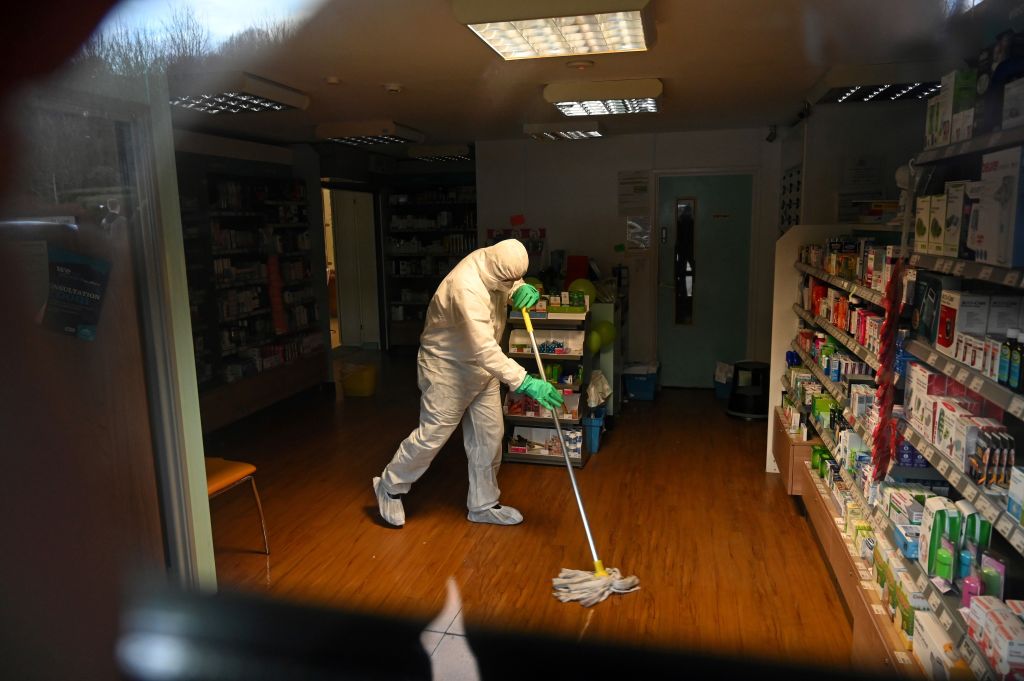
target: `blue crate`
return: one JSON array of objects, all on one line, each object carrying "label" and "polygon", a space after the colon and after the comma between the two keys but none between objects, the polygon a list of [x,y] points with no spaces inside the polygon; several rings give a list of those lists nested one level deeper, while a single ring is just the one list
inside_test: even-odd
[{"label": "blue crate", "polygon": [[657,373],[628,373],[623,375],[623,380],[626,394],[630,400],[646,401],[650,401],[654,400],[657,377]]}]

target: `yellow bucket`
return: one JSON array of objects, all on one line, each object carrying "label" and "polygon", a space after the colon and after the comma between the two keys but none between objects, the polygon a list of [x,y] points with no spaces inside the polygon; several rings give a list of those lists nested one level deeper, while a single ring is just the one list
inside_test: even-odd
[{"label": "yellow bucket", "polygon": [[365,397],[374,395],[376,384],[376,367],[372,365],[345,365],[342,370],[341,380],[343,392],[346,397]]}]

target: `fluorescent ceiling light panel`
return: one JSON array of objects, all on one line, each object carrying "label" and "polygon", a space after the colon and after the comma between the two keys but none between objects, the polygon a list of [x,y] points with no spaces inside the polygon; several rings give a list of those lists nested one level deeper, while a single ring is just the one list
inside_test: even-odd
[{"label": "fluorescent ceiling light panel", "polygon": [[408,153],[409,157],[418,160],[428,162],[453,161],[468,161],[473,160],[468,145],[441,145],[435,146],[419,145],[409,146]]},{"label": "fluorescent ceiling light panel", "polygon": [[[512,3],[495,0],[453,0],[453,8],[459,21],[465,24],[504,59],[509,60],[609,53],[644,51],[648,48],[643,11],[649,0],[565,0],[555,3],[538,0],[522,0]],[[559,16],[550,16],[556,10]]]},{"label": "fluorescent ceiling light panel", "polygon": [[369,146],[403,144],[422,142],[425,137],[422,132],[385,120],[373,121],[350,121],[319,124],[316,129],[316,137],[352,146]]},{"label": "fluorescent ceiling light panel", "polygon": [[180,72],[169,74],[170,103],[177,107],[211,115],[303,109],[309,106],[309,97],[301,92],[277,83],[243,72],[225,72],[210,74]]},{"label": "fluorescent ceiling light panel", "polygon": [[636,79],[617,81],[573,81],[549,84],[544,90],[544,99],[554,105],[566,116],[594,116],[636,113],[654,113],[658,111],[657,99],[662,93],[663,89],[661,81],[657,79]]},{"label": "fluorescent ceiling light panel", "polygon": [[604,135],[600,125],[595,121],[580,121],[571,123],[537,124],[524,124],[524,133],[537,140],[546,141],[571,140],[579,140],[599,138]]}]

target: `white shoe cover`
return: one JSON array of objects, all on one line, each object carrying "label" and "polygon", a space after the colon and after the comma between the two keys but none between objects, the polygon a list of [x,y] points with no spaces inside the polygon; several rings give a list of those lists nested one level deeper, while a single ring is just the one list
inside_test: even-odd
[{"label": "white shoe cover", "polygon": [[389,524],[398,527],[404,526],[405,521],[405,514],[402,500],[390,497],[384,488],[380,477],[373,477],[373,488],[378,501],[379,512],[383,520]]},{"label": "white shoe cover", "polygon": [[499,525],[515,525],[523,522],[523,516],[517,509],[499,504],[491,508],[481,511],[470,511],[467,516],[470,521],[481,523],[487,523]]}]

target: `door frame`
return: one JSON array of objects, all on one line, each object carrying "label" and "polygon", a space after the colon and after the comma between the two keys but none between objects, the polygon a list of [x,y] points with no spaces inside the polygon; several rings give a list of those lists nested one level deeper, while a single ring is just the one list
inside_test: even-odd
[{"label": "door frame", "polygon": [[674,225],[661,225],[660,208],[661,203],[660,180],[664,177],[686,177],[709,176],[751,175],[752,184],[751,209],[751,220],[749,237],[748,262],[747,323],[745,356],[749,356],[755,344],[756,333],[754,295],[758,279],[755,256],[758,250],[756,237],[760,205],[762,201],[760,185],[764,170],[758,165],[742,165],[738,166],[715,166],[702,168],[672,169],[660,169],[652,171],[651,176],[653,187],[653,223],[655,230],[652,239],[653,244],[651,255],[653,267],[649,269],[648,291],[654,296],[655,313],[654,320],[654,357],[660,357],[660,340],[657,296],[659,295],[661,238],[662,229],[671,229]]}]

